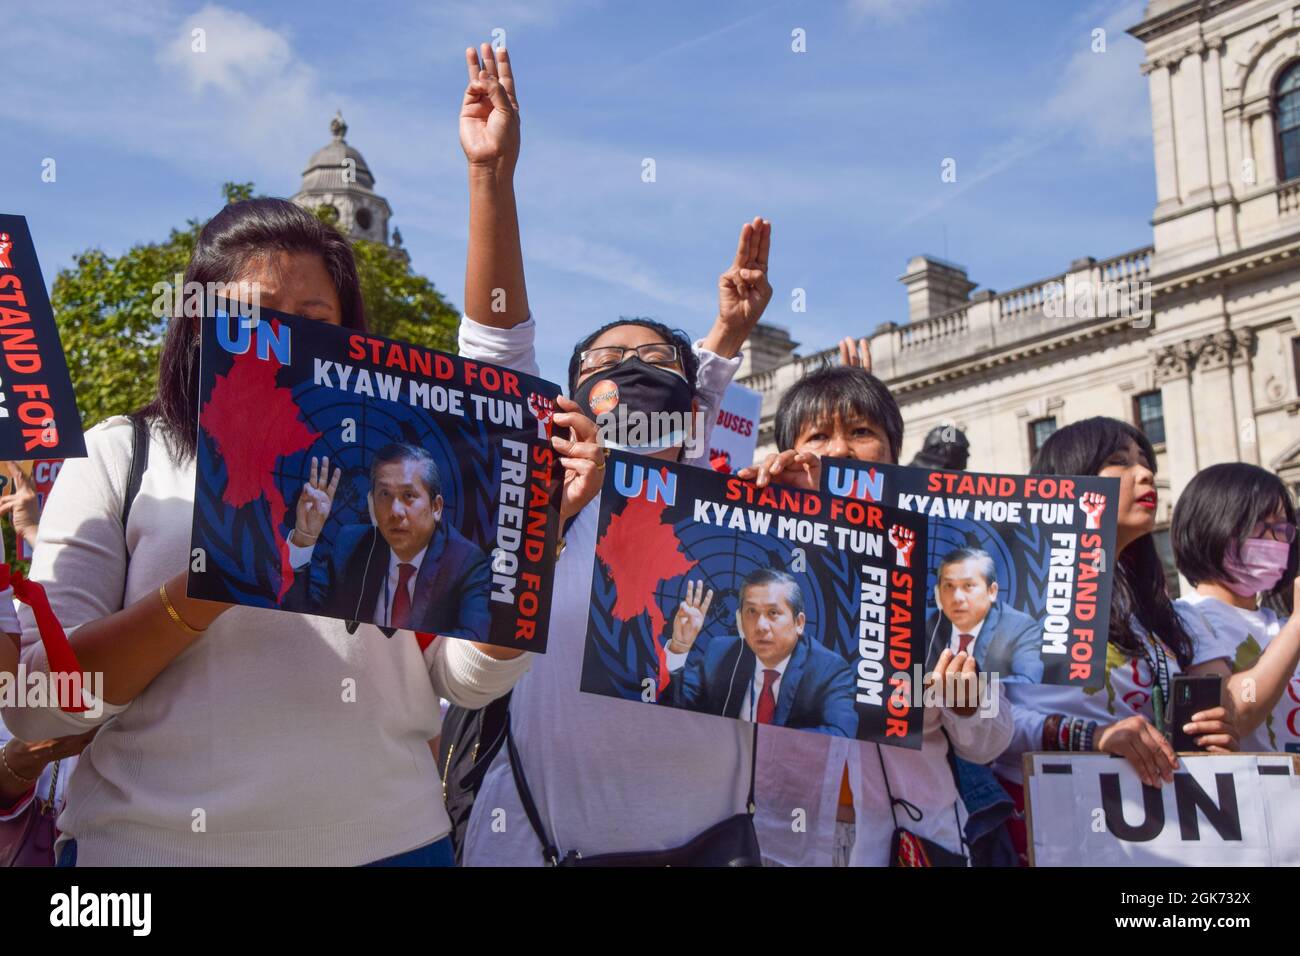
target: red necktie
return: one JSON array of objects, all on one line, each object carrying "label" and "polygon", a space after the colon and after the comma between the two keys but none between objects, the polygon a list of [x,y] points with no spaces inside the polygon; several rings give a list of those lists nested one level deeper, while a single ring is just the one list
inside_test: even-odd
[{"label": "red necktie", "polygon": [[957,653],[961,653],[967,650],[968,647],[974,638],[972,634],[959,634],[959,644]]},{"label": "red necktie", "polygon": [[775,698],[772,691],[773,685],[779,676],[779,672],[774,669],[764,669],[764,683],[760,695],[757,710],[757,723],[771,724],[776,707]]},{"label": "red necktie", "polygon": [[389,626],[400,629],[408,628],[411,605],[411,600],[408,585],[411,577],[416,569],[414,565],[406,563],[398,564],[399,576],[396,591],[392,603]]}]

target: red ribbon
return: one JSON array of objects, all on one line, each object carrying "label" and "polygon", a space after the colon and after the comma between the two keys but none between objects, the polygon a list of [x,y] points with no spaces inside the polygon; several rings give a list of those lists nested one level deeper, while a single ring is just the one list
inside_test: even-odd
[{"label": "red ribbon", "polygon": [[81,695],[83,675],[79,663],[62,626],[50,605],[43,586],[38,582],[26,579],[20,570],[10,568],[7,563],[0,563],[0,590],[12,586],[16,598],[31,608],[46,652],[49,673],[53,676],[65,678],[55,684],[60,688],[69,687],[73,690],[74,701],[59,701],[60,709],[68,713],[81,713],[88,710]]}]

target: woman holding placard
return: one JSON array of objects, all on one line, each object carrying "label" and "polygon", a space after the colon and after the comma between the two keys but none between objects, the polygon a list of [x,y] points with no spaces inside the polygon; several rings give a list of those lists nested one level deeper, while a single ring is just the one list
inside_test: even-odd
[{"label": "woman holding placard", "polygon": [[1195,589],[1174,604],[1194,644],[1192,674],[1221,675],[1231,696],[1243,751],[1263,752],[1295,748],[1300,742],[1300,614],[1281,618],[1262,602],[1271,595],[1284,599],[1298,587],[1296,513],[1285,485],[1275,474],[1243,462],[1215,464],[1198,473],[1184,489],[1174,510],[1172,528],[1173,549],[1179,571]]},{"label": "woman holding placard", "polygon": [[[1035,457],[1030,473],[1049,475],[1095,475],[1119,479],[1119,496],[1106,506],[1116,508],[1117,530],[1104,687],[1095,690],[1040,684],[1006,685],[1015,720],[1015,736],[995,767],[1019,808],[1023,810],[1021,759],[1024,753],[1039,751],[1099,751],[1126,758],[1144,783],[1155,788],[1172,781],[1179,760],[1165,733],[1165,702],[1169,701],[1173,677],[1191,665],[1194,645],[1168,597],[1164,571],[1152,537],[1158,500],[1155,482],[1155,455],[1147,436],[1131,425],[1111,418],[1095,417],[1063,427],[1050,436]],[[1226,706],[1219,706],[1196,714],[1184,728],[1207,751],[1226,752],[1237,750],[1237,734]],[[1023,856],[1026,850],[1023,824],[1013,820],[1012,837]]]}]

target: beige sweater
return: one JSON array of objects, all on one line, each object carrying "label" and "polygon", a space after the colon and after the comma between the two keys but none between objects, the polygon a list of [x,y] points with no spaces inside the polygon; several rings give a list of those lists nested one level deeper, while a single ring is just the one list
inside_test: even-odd
[{"label": "beige sweater", "polygon": [[[58,826],[78,843],[78,865],[357,865],[400,853],[441,838],[451,829],[428,741],[440,732],[439,695],[464,706],[478,707],[508,690],[529,665],[531,655],[499,663],[464,641],[437,638],[422,654],[411,631],[398,631],[390,640],[370,624],[349,635],[342,621],[238,606],[224,614],[127,706],[106,706],[98,721],[52,709],[6,707],[3,720],[19,738],[37,740],[82,732],[97,722],[104,727],[79,760]],[[44,584],[55,612],[69,631],[120,609],[124,572],[128,604],[148,595],[187,565],[195,481],[193,460],[178,467],[169,457],[159,430],[151,438],[149,461],[124,540],[119,517],[132,453],[128,419],[115,417],[87,432],[88,459],[67,460],[46,504],[30,577]],[[46,660],[30,610],[22,609],[23,661],[29,671],[46,669]]]}]

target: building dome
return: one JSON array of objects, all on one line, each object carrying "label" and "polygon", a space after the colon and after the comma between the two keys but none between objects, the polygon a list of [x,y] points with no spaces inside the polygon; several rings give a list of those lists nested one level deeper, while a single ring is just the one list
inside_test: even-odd
[{"label": "building dome", "polygon": [[[347,125],[339,112],[329,125],[333,137],[332,141],[314,153],[303,172],[301,191],[339,189],[349,185],[357,185],[373,190],[374,178],[361,153],[346,142]],[[354,182],[347,182],[344,177],[350,171],[355,173]]]},{"label": "building dome", "polygon": [[311,211],[329,206],[337,215],[337,223],[350,237],[388,244],[388,228],[391,210],[386,200],[374,192],[374,177],[360,152],[346,142],[347,125],[339,111],[330,124],[332,140],[312,155],[303,171],[300,189],[292,198],[294,202]]}]

